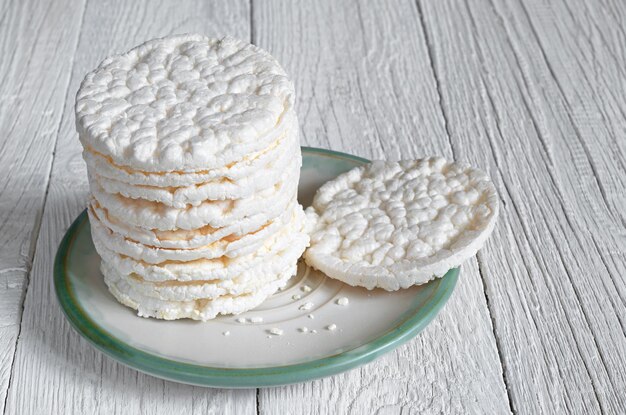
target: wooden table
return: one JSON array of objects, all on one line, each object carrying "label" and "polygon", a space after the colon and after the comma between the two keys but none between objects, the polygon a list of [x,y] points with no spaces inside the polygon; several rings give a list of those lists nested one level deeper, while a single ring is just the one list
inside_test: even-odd
[{"label": "wooden table", "polygon": [[[626,413],[626,2],[619,0],[389,1],[183,1],[6,0],[0,4],[0,386],[0,411],[7,414],[220,413],[250,414],[389,413]],[[476,258],[463,266],[460,283],[447,307],[427,329],[406,345],[367,366],[334,377],[293,386],[254,390],[211,390],[166,382],[131,370],[98,353],[70,328],[56,303],[51,279],[53,257],[63,233],[86,204],[87,179],[74,126],[73,98],[83,75],[105,57],[157,36],[183,32],[200,32],[215,36],[228,34],[251,41],[275,54],[296,83],[302,143],[374,158],[398,159],[437,154],[484,168],[493,177],[501,198],[501,217],[492,238]]]}]

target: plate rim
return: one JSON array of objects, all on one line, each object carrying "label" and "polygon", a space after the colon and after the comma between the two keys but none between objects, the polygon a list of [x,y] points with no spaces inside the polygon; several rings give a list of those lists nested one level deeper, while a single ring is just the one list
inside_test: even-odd
[{"label": "plate rim", "polygon": [[[450,269],[443,277],[432,281],[428,284],[437,284],[423,307],[373,340],[355,348],[308,362],[279,366],[259,368],[219,368],[177,361],[138,349],[118,339],[91,318],[76,299],[66,271],[66,263],[79,230],[88,223],[86,208],[74,221],[66,232],[59,245],[55,259],[53,271],[53,277],[56,296],[62,311],[72,327],[96,349],[117,361],[138,371],[167,380],[206,387],[239,388],[269,387],[302,382],[337,374],[354,368],[369,362],[413,338],[429,324],[448,301],[458,281],[459,268]],[[316,153],[328,157],[345,159],[367,164],[369,160],[349,154],[320,148],[302,146],[302,153]]]}]

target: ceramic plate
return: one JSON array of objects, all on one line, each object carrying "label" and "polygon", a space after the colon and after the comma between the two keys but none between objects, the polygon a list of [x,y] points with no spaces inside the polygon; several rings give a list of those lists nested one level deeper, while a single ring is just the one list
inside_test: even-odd
[{"label": "ceramic plate", "polygon": [[[137,317],[134,311],[119,304],[108,292],[99,270],[99,258],[92,244],[87,216],[84,211],[68,230],[58,250],[54,271],[55,288],[61,307],[74,328],[98,349],[122,363],[146,373],[173,381],[213,387],[257,387],[296,383],[335,374],[366,363],[412,338],[431,321],[452,293],[458,277],[458,269],[451,270],[443,277],[424,285],[391,293],[380,290],[370,291],[345,285],[301,264],[297,274],[283,290],[276,293],[254,310],[237,316],[224,316],[205,323],[187,320],[165,321]],[[304,147],[299,200],[308,207],[317,188],[326,181],[368,160],[353,156],[325,150]],[[262,318],[262,323],[237,322],[242,317],[248,320],[255,317]],[[271,328],[280,328],[284,333],[279,336],[268,333]],[[350,302],[346,305],[338,305],[337,300],[344,297]]]}]

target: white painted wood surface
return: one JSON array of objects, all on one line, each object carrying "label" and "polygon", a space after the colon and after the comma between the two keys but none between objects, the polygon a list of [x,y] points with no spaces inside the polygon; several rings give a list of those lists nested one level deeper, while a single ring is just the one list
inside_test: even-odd
[{"label": "white painted wood surface", "polygon": [[[626,4],[618,0],[490,1],[259,1],[79,1],[49,0],[43,8],[38,1],[8,1],[0,4],[0,213],[0,407],[5,414],[180,413],[508,413],[626,413],[626,94]],[[61,236],[86,203],[86,176],[73,124],[73,96],[83,75],[107,55],[155,36],[189,31],[235,35],[269,49],[284,65],[296,83],[303,143],[353,153],[366,157],[396,159],[435,154],[470,162],[491,172],[503,202],[502,216],[492,239],[474,261],[464,265],[457,290],[437,320],[407,345],[366,366],[331,378],[286,387],[238,391],[201,389],[163,381],[129,370],[95,351],[68,327],[55,301],[51,280],[52,261]]]},{"label": "white painted wood surface", "polygon": [[[625,296],[623,274],[607,269],[606,262],[624,265],[624,223],[615,220],[621,213],[604,202],[603,189],[624,189],[624,164],[605,169],[603,158],[614,156],[619,164],[624,160],[619,153],[608,154],[611,144],[619,148],[619,140],[601,136],[611,126],[597,116],[603,111],[585,91],[599,82],[591,77],[570,82],[567,72],[581,76],[585,70],[571,68],[574,63],[584,68],[585,61],[566,59],[564,50],[577,54],[586,42],[566,45],[563,39],[573,36],[570,31],[542,39],[532,19],[543,19],[542,30],[553,30],[558,21],[572,31],[581,32],[569,13],[555,1],[549,8],[531,3],[475,1],[471,3],[423,2],[425,21],[439,21],[428,29],[442,96],[442,104],[458,157],[479,165],[490,165],[504,203],[501,222],[490,244],[479,254],[500,352],[502,356],[513,409],[530,413],[585,412],[623,413],[626,406],[626,342],[624,331]],[[609,198],[618,198],[616,191],[605,191]],[[607,52],[606,71],[612,66]],[[600,177],[594,170],[611,172]],[[585,13],[583,5],[578,5],[577,13]],[[609,84],[602,89],[609,95]]]},{"label": "white painted wood surface", "polygon": [[[39,7],[37,1],[15,1],[0,3],[0,101],[0,193],[0,412],[4,407],[13,363],[16,340],[19,335],[23,301],[40,222],[59,124],[63,111],[82,14],[83,2],[57,1],[57,7]],[[62,19],[67,19],[66,25],[57,24]]]}]

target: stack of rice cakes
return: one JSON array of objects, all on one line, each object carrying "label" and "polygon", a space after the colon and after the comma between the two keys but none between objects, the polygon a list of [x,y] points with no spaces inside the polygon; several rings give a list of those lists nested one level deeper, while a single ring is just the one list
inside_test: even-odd
[{"label": "stack of rice cakes", "polygon": [[206,321],[220,314],[237,314],[255,307],[287,282],[295,272],[298,259],[308,244],[309,238],[304,232],[304,213],[296,198],[302,159],[299,144],[297,119],[293,110],[294,90],[283,69],[268,53],[254,46],[232,38],[209,39],[199,35],[181,35],[150,41],[124,54],[107,59],[85,77],[76,99],[76,122],[87,165],[92,198],[88,210],[94,244],[102,259],[101,268],[107,286],[118,301],[136,310],[140,316],[167,319],[189,318]]}]

